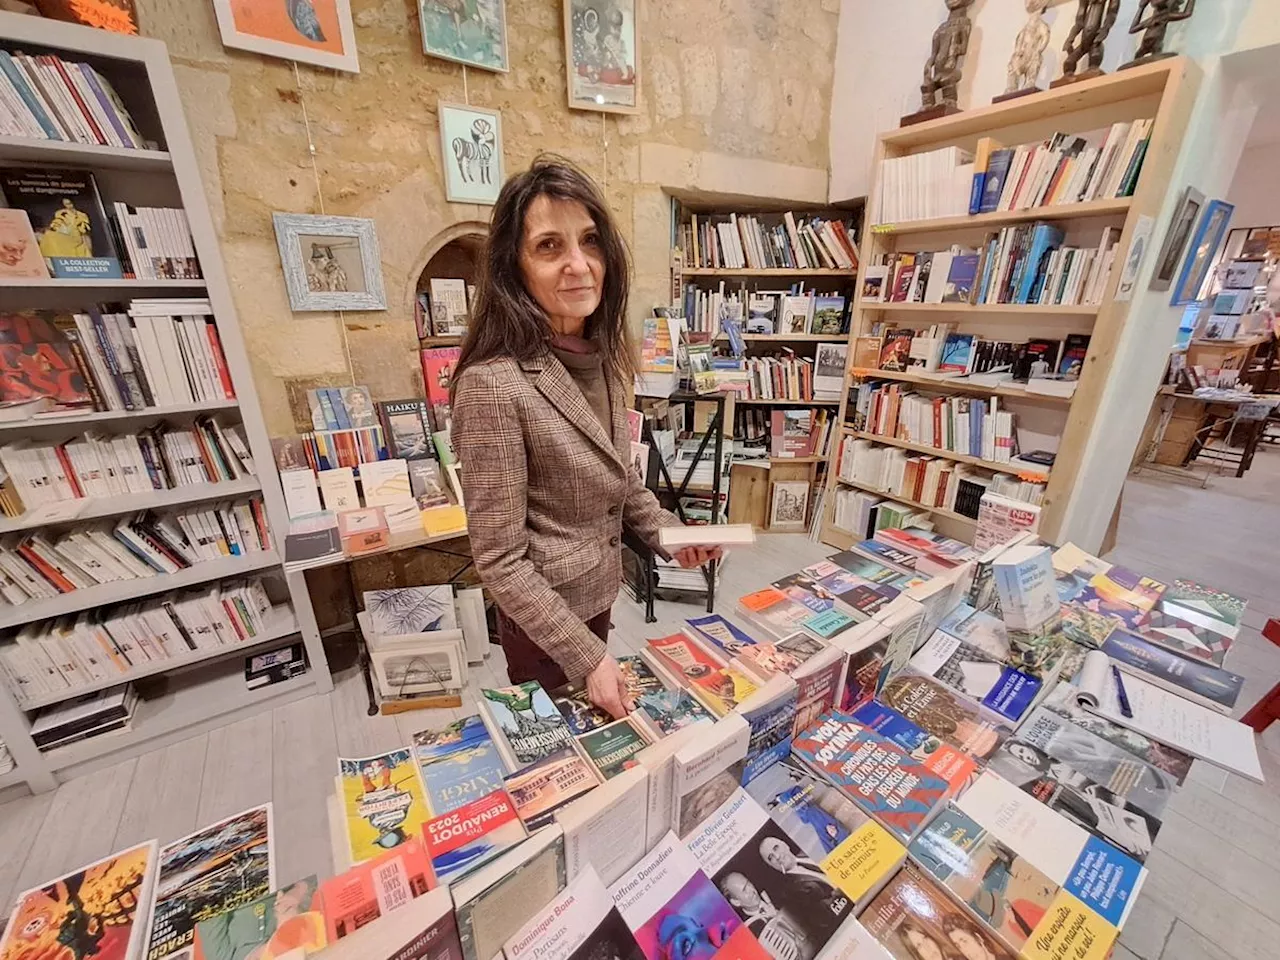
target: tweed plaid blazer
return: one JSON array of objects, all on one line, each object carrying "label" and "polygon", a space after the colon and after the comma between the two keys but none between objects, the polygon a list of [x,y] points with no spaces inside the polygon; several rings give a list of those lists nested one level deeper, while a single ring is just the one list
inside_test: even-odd
[{"label": "tweed plaid blazer", "polygon": [[612,393],[612,435],[608,435],[565,366],[549,350],[527,361],[499,358],[467,368],[455,384],[452,411],[452,439],[460,461],[472,552],[477,571],[499,607],[574,680],[582,679],[604,658],[605,646],[584,623],[613,606],[622,578],[621,539],[624,520],[648,543],[656,546],[658,528],[681,522],[662,507],[631,466],[629,433],[620,385]]}]

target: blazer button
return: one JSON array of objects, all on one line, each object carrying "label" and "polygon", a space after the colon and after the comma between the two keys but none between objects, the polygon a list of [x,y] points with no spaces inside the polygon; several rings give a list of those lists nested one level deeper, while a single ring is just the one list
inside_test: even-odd
[{"label": "blazer button", "polygon": [[608,515],[612,517],[616,517],[619,513],[619,508],[616,504],[608,509]]},{"label": "blazer button", "polygon": [[612,536],[609,541],[610,546],[614,547],[618,546],[620,541],[618,536]]}]

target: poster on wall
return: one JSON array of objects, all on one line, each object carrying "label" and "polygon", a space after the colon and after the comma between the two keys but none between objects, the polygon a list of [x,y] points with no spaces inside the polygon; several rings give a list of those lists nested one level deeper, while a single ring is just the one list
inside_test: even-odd
[{"label": "poster on wall", "polygon": [[505,0],[474,0],[465,4],[444,0],[418,0],[424,54],[457,62],[481,69],[502,72],[508,71]]},{"label": "poster on wall", "polygon": [[438,110],[441,139],[441,159],[444,170],[446,198],[449,202],[472,203],[491,205],[495,203],[504,180],[501,116],[495,111],[440,100]]},{"label": "poster on wall", "polygon": [[278,0],[269,3],[258,0],[213,0],[223,44],[228,47],[313,65],[357,73],[359,69],[349,0]]},{"label": "poster on wall", "polygon": [[273,220],[291,307],[295,311],[386,310],[386,303],[381,271],[381,260],[374,221],[360,218],[274,213]]},{"label": "poster on wall", "polygon": [[639,109],[639,63],[635,0],[565,0],[564,11],[565,44],[568,66],[568,95],[570,108],[619,113],[637,113]]}]

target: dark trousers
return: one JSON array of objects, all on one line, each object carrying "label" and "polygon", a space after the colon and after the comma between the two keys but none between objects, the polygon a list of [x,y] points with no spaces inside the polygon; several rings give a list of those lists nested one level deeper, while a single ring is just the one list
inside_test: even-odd
[{"label": "dark trousers", "polygon": [[[508,673],[511,683],[516,684],[532,680],[538,681],[545,690],[550,691],[567,683],[568,679],[560,666],[539,647],[514,621],[498,608],[496,615],[499,640],[506,656]],[[599,639],[607,642],[611,611],[607,610],[585,622],[587,626]]]}]

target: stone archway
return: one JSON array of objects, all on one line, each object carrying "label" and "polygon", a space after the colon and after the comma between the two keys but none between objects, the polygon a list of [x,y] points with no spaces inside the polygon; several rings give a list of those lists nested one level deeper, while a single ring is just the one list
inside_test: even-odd
[{"label": "stone archway", "polygon": [[474,273],[483,244],[488,232],[488,223],[481,221],[460,221],[441,230],[428,241],[416,260],[414,267],[407,276],[402,301],[407,307],[408,315],[413,316],[416,308],[418,293],[427,291],[430,278],[460,277],[470,284],[474,282]]}]

